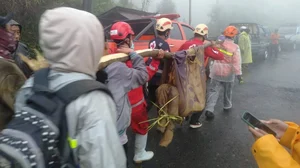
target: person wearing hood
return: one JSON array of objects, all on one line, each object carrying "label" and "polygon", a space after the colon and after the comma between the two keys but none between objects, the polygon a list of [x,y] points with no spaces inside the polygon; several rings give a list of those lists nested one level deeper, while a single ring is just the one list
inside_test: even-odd
[{"label": "person wearing hood", "polygon": [[12,58],[20,68],[28,79],[32,74],[33,72],[27,65],[27,64],[22,61],[19,55],[20,54],[25,55],[23,56],[29,57],[29,51],[27,45],[26,45],[20,41],[21,39],[22,30],[22,26],[17,22],[14,20],[10,20],[10,21],[8,24],[10,25],[10,29],[13,34],[14,34],[14,38],[17,43],[17,47],[16,51],[12,54]]},{"label": "person wearing hood", "polygon": [[12,32],[11,31],[10,25],[8,23],[11,19],[12,18],[12,14],[8,14],[8,15],[4,17],[0,16],[0,58],[3,58],[12,60],[12,54],[15,52],[17,45],[16,41],[14,40],[14,36]]},{"label": "person wearing hood", "polygon": [[245,26],[242,26],[240,29],[241,32],[239,36],[238,44],[240,48],[242,60],[242,66],[246,68],[248,65],[249,64],[253,62],[252,59],[252,50],[250,37],[249,32],[250,34],[250,29]]},{"label": "person wearing hood", "polygon": [[[39,24],[39,42],[44,55],[50,66],[50,72],[48,77],[49,81],[49,86],[51,90],[56,91],[73,82],[81,80],[95,80],[99,62],[104,50],[104,31],[102,26],[97,17],[90,13],[72,8],[64,7],[60,7],[51,10],[47,10],[41,17]],[[76,154],[81,168],[126,168],[126,159],[125,154],[118,137],[116,126],[117,116],[115,103],[111,97],[105,93],[100,91],[93,91],[81,96],[66,106],[66,117],[68,121],[68,129],[75,133],[75,138],[77,142]],[[34,81],[34,75],[26,81],[20,90],[16,98],[15,109],[20,110],[26,106],[26,101],[33,93],[32,89]]]},{"label": "person wearing hood", "polygon": [[217,103],[220,94],[221,88],[224,88],[224,105],[223,107],[224,111],[229,111],[232,107],[232,94],[234,83],[236,75],[240,81],[242,73],[241,66],[241,61],[240,50],[238,45],[234,43],[234,38],[238,33],[238,29],[233,26],[228,26],[224,31],[225,40],[222,44],[222,49],[227,50],[225,56],[223,60],[215,60],[211,68],[210,75],[211,80],[210,83],[210,89],[208,90],[205,110],[205,114],[208,119],[214,119],[214,108]]},{"label": "person wearing hood", "polygon": [[[132,68],[130,68],[124,63],[120,62],[116,62],[111,64],[107,66],[104,70],[107,74],[107,82],[106,84],[113,96],[117,106],[118,117],[117,126],[118,131],[121,142],[125,150],[126,154],[128,150],[128,140],[126,132],[131,122],[131,117],[132,107],[130,101],[128,97],[128,92],[134,89],[138,88],[142,86],[148,81],[149,77],[146,65],[143,58],[134,51],[133,37],[134,33],[131,27],[128,23],[124,22],[117,22],[112,25],[110,32],[110,37],[117,45],[116,51],[112,51],[112,53],[124,53],[128,54],[130,58],[130,62],[132,63]],[[147,136],[138,136],[138,142],[146,139],[147,141]],[[144,141],[140,150],[143,154],[147,154],[144,148]],[[139,158],[139,160],[144,160],[144,158]],[[151,159],[152,157],[146,156]]]},{"label": "person wearing hood", "polygon": [[12,119],[14,112],[14,106],[15,96],[18,90],[24,83],[26,79],[22,72],[14,62],[10,58],[12,52],[13,52],[16,45],[13,38],[13,34],[9,32],[11,30],[9,24],[6,23],[11,19],[12,15],[8,15],[5,17],[0,17],[0,73],[0,127],[0,131],[5,128],[8,122]]}]

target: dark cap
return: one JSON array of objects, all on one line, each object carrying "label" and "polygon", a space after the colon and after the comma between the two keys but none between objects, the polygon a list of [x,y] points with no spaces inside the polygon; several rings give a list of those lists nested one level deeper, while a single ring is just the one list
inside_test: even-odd
[{"label": "dark cap", "polygon": [[14,14],[10,13],[5,16],[6,17],[0,16],[0,26],[4,26],[5,25],[12,19],[13,15]]}]

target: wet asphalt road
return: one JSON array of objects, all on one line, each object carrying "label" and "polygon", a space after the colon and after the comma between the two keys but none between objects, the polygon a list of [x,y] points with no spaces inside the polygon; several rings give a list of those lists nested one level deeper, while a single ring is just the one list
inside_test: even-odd
[{"label": "wet asphalt road", "polygon": [[[243,72],[245,83],[242,85],[236,84],[234,88],[233,101],[233,109],[230,113],[223,112],[222,105],[222,98],[219,99],[219,104],[214,111],[216,115],[214,121],[206,121],[204,115],[202,117],[203,125],[200,129],[194,130],[189,129],[187,122],[176,129],[173,141],[168,148],[163,148],[158,145],[161,135],[154,129],[150,131],[148,141],[147,149],[151,150],[155,152],[154,158],[150,161],[143,163],[143,168],[258,168],[251,153],[251,147],[254,141],[253,137],[248,132],[246,124],[240,119],[243,112],[248,111],[262,119],[276,118],[284,120],[294,121],[300,123],[300,52],[293,52],[291,53],[282,53],[276,58],[270,58],[267,60],[258,60],[249,66],[248,70]],[[133,140],[130,139],[130,153],[129,157],[131,162],[133,156]],[[151,112],[150,116],[155,117],[155,112]],[[128,137],[132,138],[130,132]]]}]

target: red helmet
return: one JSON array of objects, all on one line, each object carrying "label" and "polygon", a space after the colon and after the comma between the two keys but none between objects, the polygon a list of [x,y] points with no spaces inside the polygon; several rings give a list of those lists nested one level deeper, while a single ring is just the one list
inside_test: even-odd
[{"label": "red helmet", "polygon": [[110,36],[111,40],[124,40],[129,34],[134,35],[134,33],[131,27],[128,23],[124,22],[116,22],[116,23],[112,25],[110,32]]}]

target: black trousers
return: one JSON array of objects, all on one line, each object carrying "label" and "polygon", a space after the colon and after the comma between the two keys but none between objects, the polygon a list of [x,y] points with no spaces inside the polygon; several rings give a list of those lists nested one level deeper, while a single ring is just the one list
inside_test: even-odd
[{"label": "black trousers", "polygon": [[276,58],[278,55],[278,51],[279,53],[278,49],[279,45],[277,44],[272,44],[271,47],[271,56],[275,55]]},{"label": "black trousers", "polygon": [[201,112],[194,112],[191,117],[190,124],[197,124],[195,123],[199,122],[199,120],[203,112],[204,111],[199,111]]},{"label": "black trousers", "polygon": [[126,159],[127,168],[129,167],[128,158],[128,143],[127,143],[123,145],[124,151],[125,151]]}]

